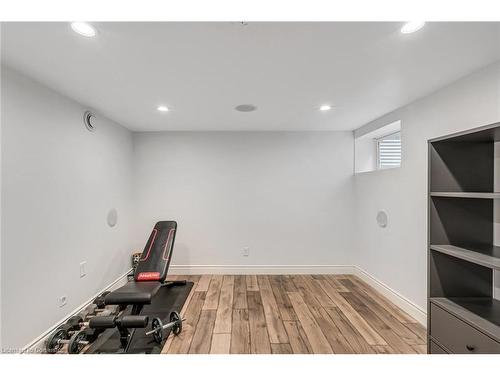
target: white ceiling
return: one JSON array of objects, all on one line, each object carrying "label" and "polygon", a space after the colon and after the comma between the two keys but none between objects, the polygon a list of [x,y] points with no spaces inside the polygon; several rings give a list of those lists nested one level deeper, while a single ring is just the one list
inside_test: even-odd
[{"label": "white ceiling", "polygon": [[[83,103],[134,131],[173,130],[350,130],[429,93],[500,58],[500,23],[429,23],[417,33],[406,35],[400,33],[401,23],[388,22],[368,23],[249,23],[246,27],[238,23],[95,23],[98,36],[90,39],[74,34],[67,23],[2,23],[2,62]],[[233,108],[239,104],[255,104],[258,110],[250,113],[236,112]],[[317,111],[320,104],[332,104],[335,108],[328,112]],[[166,113],[159,113],[155,108],[163,103],[172,109]]]}]

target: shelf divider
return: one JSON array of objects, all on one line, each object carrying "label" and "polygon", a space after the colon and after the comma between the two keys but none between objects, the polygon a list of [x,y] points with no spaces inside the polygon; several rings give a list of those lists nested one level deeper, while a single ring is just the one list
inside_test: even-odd
[{"label": "shelf divider", "polygon": [[500,199],[500,192],[430,192],[431,197],[435,197],[458,198],[465,198],[486,199]]},{"label": "shelf divider", "polygon": [[500,271],[500,246],[468,246],[462,247],[446,244],[431,244],[429,249],[436,251],[467,261],[489,268]]}]

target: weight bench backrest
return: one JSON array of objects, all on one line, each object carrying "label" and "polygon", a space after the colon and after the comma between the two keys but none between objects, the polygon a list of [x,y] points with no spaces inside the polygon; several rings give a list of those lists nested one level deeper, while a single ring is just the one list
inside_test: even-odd
[{"label": "weight bench backrest", "polygon": [[176,221],[162,221],[157,222],[148,240],[144,250],[140,258],[134,274],[134,280],[138,282],[144,281],[155,281],[164,282],[166,278],[172,254],[177,226]]}]

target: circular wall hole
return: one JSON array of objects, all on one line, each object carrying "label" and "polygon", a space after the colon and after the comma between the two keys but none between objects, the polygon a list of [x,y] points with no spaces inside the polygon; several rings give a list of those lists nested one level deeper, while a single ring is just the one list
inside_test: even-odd
[{"label": "circular wall hole", "polygon": [[113,209],[110,209],[107,215],[107,223],[109,227],[113,227],[116,226],[118,217],[117,216],[117,211],[115,208],[111,208]]},{"label": "circular wall hole", "polygon": [[376,218],[377,223],[379,227],[383,228],[387,227],[388,223],[388,218],[387,213],[383,210],[379,210],[381,211],[378,211]]},{"label": "circular wall hole", "polygon": [[236,110],[240,112],[251,112],[256,110],[258,108],[254,105],[250,104],[243,104],[236,106],[235,109]]},{"label": "circular wall hole", "polygon": [[95,122],[96,118],[94,114],[90,111],[86,111],[83,117],[84,123],[87,129],[88,130],[92,132],[95,131]]}]

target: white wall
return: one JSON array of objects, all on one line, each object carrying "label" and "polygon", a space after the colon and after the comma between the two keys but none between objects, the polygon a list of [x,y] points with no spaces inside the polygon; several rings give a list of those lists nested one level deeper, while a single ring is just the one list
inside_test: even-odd
[{"label": "white wall", "polygon": [[[95,133],[87,132],[82,121],[85,107],[6,68],[2,68],[1,160],[2,201],[1,222],[2,260],[1,264],[3,348],[20,348],[42,333],[128,269],[130,264],[132,204],[133,200],[132,179],[133,146],[131,133],[115,123],[99,117]],[[119,214],[117,227],[109,228],[106,222],[107,211],[114,206]],[[87,277],[79,278],[79,261],[87,261]],[[67,305],[60,309],[58,297],[67,295]]]},{"label": "white wall", "polygon": [[[402,120],[402,164],[401,168],[357,174],[354,179],[356,223],[357,239],[356,251],[357,265],[425,310],[426,304],[427,178],[427,140],[434,137],[500,121],[500,63],[496,63],[437,92],[366,125],[370,129],[398,120]],[[385,209],[389,217],[389,225],[384,230],[378,227],[375,219],[378,209]]]},{"label": "white wall", "polygon": [[[179,226],[172,265],[335,265],[352,264],[351,254],[353,233],[352,216],[353,137],[351,132],[170,132],[134,134],[136,156],[137,228],[137,238],[144,238],[156,220],[177,219]],[[250,246],[250,257],[242,257],[242,247]],[[145,245],[142,241],[136,244],[139,250]]]},{"label": "white wall", "polygon": [[355,163],[355,173],[360,173],[377,170],[377,144],[376,140],[372,137],[368,136],[363,136],[365,137],[360,137],[355,140],[355,157],[354,155]]}]

